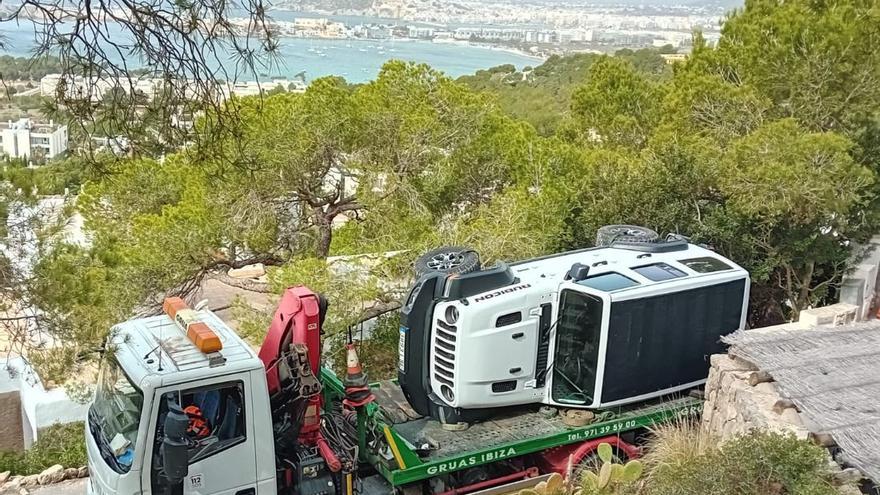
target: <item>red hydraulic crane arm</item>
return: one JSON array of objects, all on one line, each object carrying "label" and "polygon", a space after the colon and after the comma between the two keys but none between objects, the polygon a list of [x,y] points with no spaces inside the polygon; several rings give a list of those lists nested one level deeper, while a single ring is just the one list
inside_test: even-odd
[{"label": "red hydraulic crane arm", "polygon": [[[258,355],[266,368],[268,392],[271,397],[278,393],[284,388],[285,384],[299,377],[289,376],[295,372],[291,366],[286,365],[291,354],[295,353],[295,346],[306,347],[309,365],[313,375],[317,376],[320,371],[321,343],[321,328],[327,304],[322,297],[304,286],[288,287],[284,291]],[[323,394],[317,393],[308,398],[302,425],[299,431],[299,444],[316,446],[332,471],[338,471],[342,468],[339,460],[324,438],[321,431],[321,412],[323,405]]]},{"label": "red hydraulic crane arm", "polygon": [[320,337],[323,312],[326,308],[326,303],[320,296],[304,286],[288,287],[284,292],[276,310],[260,351],[259,356],[266,368],[269,393],[271,395],[279,391],[283,377],[279,375],[278,360],[291,351],[293,345],[304,344],[308,350],[309,364],[314,374],[319,374],[321,343]]}]

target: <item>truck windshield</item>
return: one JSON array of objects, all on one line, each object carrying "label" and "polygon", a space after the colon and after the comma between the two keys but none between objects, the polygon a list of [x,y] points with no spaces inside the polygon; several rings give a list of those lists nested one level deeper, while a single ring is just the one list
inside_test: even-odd
[{"label": "truck windshield", "polygon": [[602,323],[602,300],[591,295],[570,290],[562,291],[553,366],[554,376],[552,390],[552,398],[559,403],[587,404],[592,403],[595,385],[599,345]]},{"label": "truck windshield", "polygon": [[89,412],[89,426],[106,462],[118,472],[127,472],[130,468],[135,450],[144,399],[143,394],[131,381],[113,358],[104,359],[100,373],[94,402]]}]

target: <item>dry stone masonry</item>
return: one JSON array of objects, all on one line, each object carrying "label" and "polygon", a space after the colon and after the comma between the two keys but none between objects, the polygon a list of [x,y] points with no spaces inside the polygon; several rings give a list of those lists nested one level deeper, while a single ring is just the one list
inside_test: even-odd
[{"label": "dry stone masonry", "polygon": [[726,355],[712,355],[711,360],[711,368],[706,387],[706,401],[703,412],[702,425],[704,431],[725,440],[748,432],[753,429],[765,429],[785,434],[790,433],[801,439],[807,439],[810,433],[801,420],[796,410],[779,394],[774,383],[762,379],[758,369],[746,362]]}]

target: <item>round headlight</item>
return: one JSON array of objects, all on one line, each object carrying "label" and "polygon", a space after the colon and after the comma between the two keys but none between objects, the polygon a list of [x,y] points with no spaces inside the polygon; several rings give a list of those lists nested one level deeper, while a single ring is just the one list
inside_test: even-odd
[{"label": "round headlight", "polygon": [[445,319],[448,324],[453,325],[456,323],[459,317],[459,312],[456,306],[447,306],[445,313]]},{"label": "round headlight", "polygon": [[451,404],[455,399],[454,394],[452,390],[449,386],[445,385],[441,385],[440,390],[443,397],[447,402]]}]

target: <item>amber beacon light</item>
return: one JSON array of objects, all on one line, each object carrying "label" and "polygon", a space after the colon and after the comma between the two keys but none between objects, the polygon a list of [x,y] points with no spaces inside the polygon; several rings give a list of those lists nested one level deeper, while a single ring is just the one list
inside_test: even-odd
[{"label": "amber beacon light", "polygon": [[211,353],[220,351],[222,348],[222,344],[218,336],[211,330],[207,324],[197,319],[197,313],[192,309],[179,297],[170,297],[164,299],[163,306],[163,310],[179,327],[185,331],[188,338],[203,353]]}]

